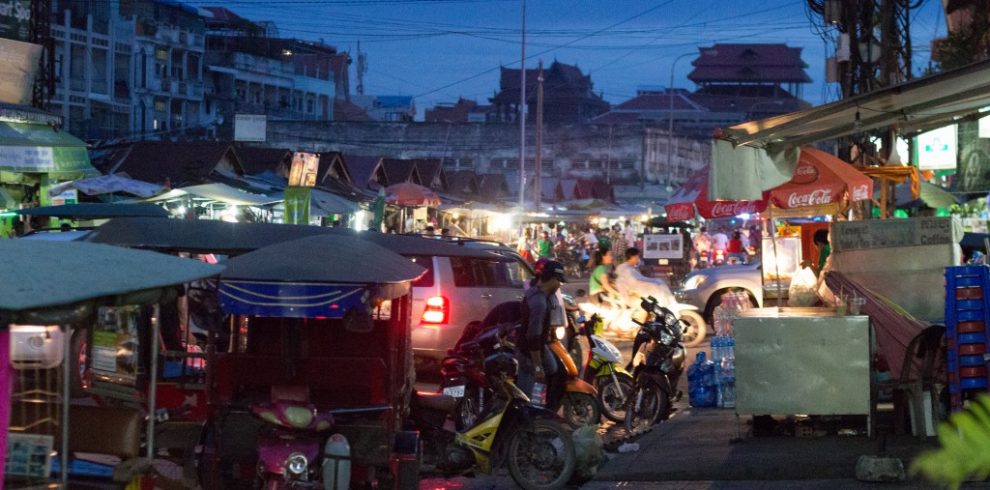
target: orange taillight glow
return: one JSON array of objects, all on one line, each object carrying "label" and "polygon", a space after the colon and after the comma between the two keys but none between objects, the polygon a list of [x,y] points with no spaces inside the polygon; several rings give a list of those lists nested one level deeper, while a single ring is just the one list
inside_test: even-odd
[{"label": "orange taillight glow", "polygon": [[422,322],[429,324],[443,324],[448,323],[449,319],[450,307],[449,301],[446,297],[440,296],[431,296],[426,301],[426,307],[422,316]]}]

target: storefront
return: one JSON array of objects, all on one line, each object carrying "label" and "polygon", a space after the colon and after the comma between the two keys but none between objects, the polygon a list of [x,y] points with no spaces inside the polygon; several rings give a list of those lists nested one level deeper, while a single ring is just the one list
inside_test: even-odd
[{"label": "storefront", "polygon": [[[14,215],[7,212],[23,207],[40,206],[56,204],[48,193],[51,188],[59,183],[100,174],[91,166],[86,143],[58,128],[59,118],[32,109],[15,106],[0,106],[0,214],[0,237],[8,237],[14,223]],[[71,203],[62,199],[59,203]]]}]

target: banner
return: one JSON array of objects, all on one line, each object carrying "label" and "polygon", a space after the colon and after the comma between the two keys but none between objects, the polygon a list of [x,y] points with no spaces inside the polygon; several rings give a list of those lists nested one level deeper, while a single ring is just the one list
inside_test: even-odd
[{"label": "banner", "polygon": [[284,222],[287,224],[293,224],[308,225],[310,217],[310,208],[311,188],[307,187],[293,186],[288,186],[284,192],[284,205],[285,209]]},{"label": "banner", "polygon": [[[0,102],[23,105],[28,105],[31,101],[32,90],[42,49],[40,45],[3,38],[2,16],[0,16]],[[1,7],[4,1],[0,0]]]},{"label": "banner", "polygon": [[[26,41],[30,40],[31,0],[0,0],[0,38],[10,39],[20,41]],[[5,50],[0,49],[0,54]]]}]

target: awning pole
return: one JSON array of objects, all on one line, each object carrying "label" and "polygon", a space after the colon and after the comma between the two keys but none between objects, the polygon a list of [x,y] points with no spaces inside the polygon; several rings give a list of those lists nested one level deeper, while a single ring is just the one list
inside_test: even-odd
[{"label": "awning pole", "polygon": [[776,227],[773,221],[772,210],[772,206],[768,206],[767,209],[769,217],[772,247],[774,252],[774,263],[777,291],[777,306],[782,307],[782,289],[781,280],[779,272],[779,259],[776,238]]},{"label": "awning pole", "polygon": [[67,324],[64,329],[63,340],[63,364],[62,397],[61,449],[60,454],[60,473],[62,488],[67,489],[69,480],[68,465],[69,467],[69,445],[70,413],[72,358],[72,326]]},{"label": "awning pole", "polygon": [[160,304],[153,305],[152,330],[152,344],[150,348],[150,377],[148,399],[148,420],[146,436],[146,458],[151,461],[155,455],[154,446],[154,436],[156,416],[156,401],[158,366],[158,361],[160,345],[159,341],[160,333],[160,315],[161,311]]}]

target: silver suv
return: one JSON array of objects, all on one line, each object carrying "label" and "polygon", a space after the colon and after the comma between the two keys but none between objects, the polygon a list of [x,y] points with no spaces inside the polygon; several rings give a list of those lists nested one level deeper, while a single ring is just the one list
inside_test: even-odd
[{"label": "silver suv", "polygon": [[492,308],[502,303],[520,300],[533,274],[528,264],[512,250],[497,243],[466,240],[453,241],[427,237],[361,233],[363,237],[408,258],[428,271],[413,284],[412,319],[412,345],[418,366],[442,360],[456,343],[468,323],[482,320]]},{"label": "silver suv", "polygon": [[742,265],[724,265],[696,271],[687,275],[680,289],[674,292],[678,301],[696,306],[704,314],[707,321],[711,324],[713,309],[721,303],[721,298],[724,294],[736,292],[747,292],[751,302],[754,306],[761,306],[763,302],[763,287],[760,263],[758,260]]}]

